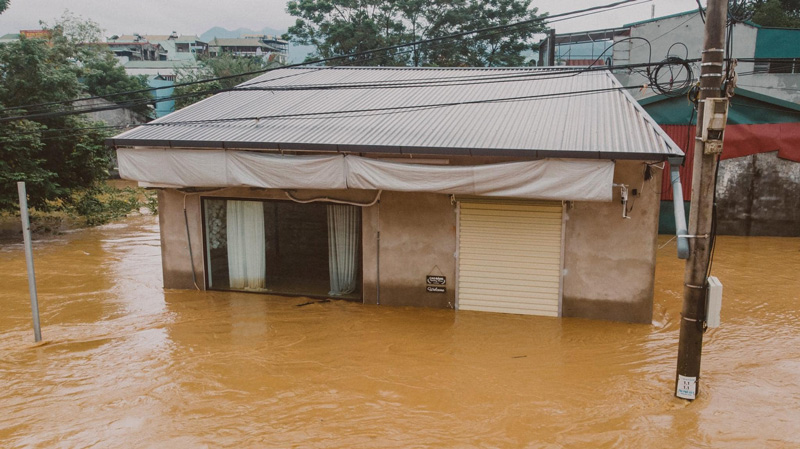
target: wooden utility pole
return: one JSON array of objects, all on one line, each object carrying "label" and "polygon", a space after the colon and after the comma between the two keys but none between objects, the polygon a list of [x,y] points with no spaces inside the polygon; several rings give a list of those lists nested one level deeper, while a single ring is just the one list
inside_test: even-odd
[{"label": "wooden utility pole", "polygon": [[556,60],[555,56],[556,46],[556,32],[553,28],[548,31],[547,45],[548,45],[547,53],[548,57],[547,64],[549,66],[555,66]]},{"label": "wooden utility pole", "polygon": [[[685,267],[684,292],[677,367],[675,396],[691,400],[697,396],[704,327],[708,269],[712,242],[712,221],[716,182],[716,170],[719,154],[722,148],[722,134],[724,130],[724,117],[721,126],[717,124],[714,129],[709,129],[709,118],[727,110],[727,102],[719,100],[722,95],[725,32],[727,13],[727,0],[708,0],[707,5],[704,42],[701,62],[699,102],[696,134],[694,150],[692,190],[689,229],[690,254]],[[712,114],[706,109],[706,104],[710,105]]]}]

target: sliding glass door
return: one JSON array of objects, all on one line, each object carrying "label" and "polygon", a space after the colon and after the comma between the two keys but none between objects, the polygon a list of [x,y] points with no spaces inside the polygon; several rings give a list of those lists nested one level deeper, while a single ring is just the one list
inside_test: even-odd
[{"label": "sliding glass door", "polygon": [[349,299],[361,299],[361,209],[355,206],[319,203],[301,204],[284,201],[267,201],[205,198],[203,202],[207,282],[210,289],[248,291],[298,295],[339,297]]}]

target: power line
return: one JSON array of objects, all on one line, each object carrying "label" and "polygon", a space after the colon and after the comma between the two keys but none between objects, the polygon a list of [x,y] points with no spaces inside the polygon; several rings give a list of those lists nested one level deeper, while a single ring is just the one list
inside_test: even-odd
[{"label": "power line", "polygon": [[[490,83],[515,82],[542,78],[546,80],[577,76],[584,73],[606,71],[617,69],[643,68],[656,64],[642,63],[610,67],[606,66],[580,67],[569,69],[534,69],[516,68],[514,73],[509,74],[485,75],[472,75],[461,77],[442,77],[362,82],[319,84],[308,84],[277,86],[244,87],[238,86],[229,90],[233,92],[244,91],[284,91],[307,90],[351,89],[398,88],[435,87],[447,87]],[[518,73],[521,71],[528,71],[531,73]],[[336,69],[340,67],[332,67],[328,69]],[[265,80],[261,83],[271,81],[272,80]]]},{"label": "power line", "polygon": [[247,121],[278,120],[340,115],[379,112],[425,110],[429,109],[469,105],[499,103],[580,96],[633,89],[638,89],[642,86],[622,86],[618,87],[593,89],[579,91],[560,92],[543,94],[490,99],[418,105],[413,105],[377,108],[366,108],[350,110],[342,110],[259,116],[179,121],[167,122],[153,122],[139,125],[145,126],[204,125]]},{"label": "power line", "polygon": [[271,68],[225,76],[159,87],[119,92],[102,96],[85,97],[85,98],[12,107],[4,110],[12,110],[57,105],[66,105],[78,101],[113,97],[155,91],[163,89],[194,85],[229,79],[233,79],[244,76],[261,74],[282,68],[300,67],[362,56],[369,56],[375,53],[389,51],[409,46],[413,46],[442,41],[448,39],[452,39],[489,31],[502,30],[520,26],[546,22],[550,19],[571,16],[614,8],[625,4],[641,2],[641,0],[621,0],[613,3],[547,16],[542,16],[505,25],[501,25],[457,33],[374,49],[337,56],[319,59],[275,68]]},{"label": "power line", "polygon": [[[357,83],[339,83],[285,86],[250,88],[242,89],[238,87],[230,89],[209,90],[165,97],[159,101],[165,101],[229,91],[263,90],[269,91],[346,89],[389,88],[448,87],[478,84],[509,82],[538,78],[553,79],[576,76],[583,73],[597,71],[606,71],[610,68],[603,66],[569,69],[528,69],[530,73],[516,73],[497,75],[470,75],[462,77],[436,77],[411,80],[389,80],[385,82]],[[42,113],[11,117],[0,118],[0,122],[23,119],[40,118],[48,118],[79,114],[139,106],[150,103],[150,100],[140,100],[126,103],[76,110]],[[643,63],[611,67],[611,69],[631,69],[647,67],[654,64]],[[338,67],[326,67],[318,70],[334,70]],[[277,78],[275,80],[298,75],[294,74]],[[661,61],[655,65],[664,65]],[[693,62],[688,60],[683,63]],[[658,83],[650,83],[654,86]]]},{"label": "power line", "polygon": [[[619,86],[621,87],[593,89],[532,95],[468,101],[376,108],[370,108],[302,113],[215,119],[191,120],[164,122],[157,122],[145,123],[131,126],[168,126],[191,125],[209,125],[251,121],[295,119],[309,119],[328,118],[332,116],[336,118],[363,117],[393,114],[467,105],[500,103],[574,97],[626,90],[638,89],[642,86]],[[38,132],[107,129],[116,128],[121,129],[129,126],[106,126],[65,129],[52,129],[38,130]],[[35,132],[26,134],[37,134]]]},{"label": "power line", "polygon": [[[401,81],[395,80],[379,81],[368,84],[349,83],[338,83],[314,85],[304,85],[251,88],[241,87],[265,83],[308,73],[304,72],[238,86],[233,88],[223,89],[213,89],[159,98],[156,102],[160,102],[211,94],[234,91],[259,90],[277,91],[282,90],[319,90],[337,88],[387,88],[410,87],[426,87],[426,85],[444,86],[452,86],[476,84],[483,82],[503,82],[503,77],[508,81],[515,81],[519,78],[533,78],[542,77],[548,79],[567,77],[594,71],[603,71],[611,69],[629,69],[646,68],[654,64],[648,63],[607,66],[586,67],[571,69],[528,69],[532,73],[520,73],[505,75],[477,76],[473,75],[457,78],[474,82],[461,82],[457,79],[452,77],[444,77]],[[69,110],[46,112],[7,117],[0,117],[0,122],[28,119],[52,118],[70,115],[76,115],[146,105],[154,102],[150,99],[141,99],[123,103]],[[315,70],[331,70],[341,66],[323,67]],[[436,83],[428,82],[431,80],[442,80]],[[686,60],[685,62],[694,62],[694,60]],[[434,69],[420,69],[424,70],[436,70]]]}]

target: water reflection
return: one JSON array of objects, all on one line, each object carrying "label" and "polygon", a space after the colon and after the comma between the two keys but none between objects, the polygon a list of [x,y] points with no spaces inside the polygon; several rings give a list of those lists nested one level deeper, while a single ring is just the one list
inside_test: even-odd
[{"label": "water reflection", "polygon": [[726,286],[722,327],[706,334],[701,395],[692,405],[672,397],[683,267],[668,244],[659,254],[653,325],[634,325],[574,319],[557,319],[408,308],[369,306],[338,301],[305,305],[307,299],[224,292],[162,291],[156,219],[138,218],[36,244],[36,260],[42,299],[44,346],[33,348],[22,246],[5,246],[0,253],[0,269],[7,275],[0,296],[0,383],[0,445],[11,447],[218,447],[487,447],[794,447],[800,445],[796,427],[800,419],[800,330],[797,307],[800,291],[800,239],[719,238],[714,270]]}]

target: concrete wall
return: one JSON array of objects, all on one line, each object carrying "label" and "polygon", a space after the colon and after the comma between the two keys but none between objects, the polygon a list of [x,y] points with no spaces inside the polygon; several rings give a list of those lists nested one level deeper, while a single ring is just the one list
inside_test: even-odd
[{"label": "concrete wall", "polygon": [[800,163],[778,158],[776,151],[721,161],[718,177],[717,201],[718,233],[727,235],[770,236],[800,236]]},{"label": "concrete wall", "polygon": [[740,78],[737,84],[739,87],[765,95],[800,104],[800,74],[778,74],[760,73],[753,76],[748,76]]},{"label": "concrete wall", "polygon": [[[718,175],[717,190],[717,214],[718,220],[717,231],[719,235],[767,236],[781,236],[796,237],[800,236],[800,163],[778,158],[776,152],[769,152],[721,161]],[[663,234],[675,234],[673,206],[672,201],[662,201],[659,232]],[[687,222],[691,203],[686,201]]]},{"label": "concrete wall", "polygon": [[[101,121],[110,126],[133,126],[137,124],[146,122],[147,118],[140,114],[125,108],[118,108],[104,111],[99,111],[83,114],[82,115],[93,121]],[[84,109],[102,107],[112,107],[116,104],[101,98],[81,100],[75,102],[76,106]]]},{"label": "concrete wall", "polygon": [[610,203],[576,202],[565,209],[566,217],[562,312],[563,316],[633,322],[650,323],[652,318],[653,295],[661,178],[661,170],[653,169],[653,179],[643,182],[644,162],[617,161],[614,182],[628,185],[630,189],[637,189],[638,196],[629,198],[630,219],[623,219],[618,188],[614,188],[614,200]]},{"label": "concrete wall", "polygon": [[[576,202],[566,208],[565,249],[563,288],[563,316],[636,322],[650,322],[651,316],[659,203],[660,171],[654,168],[652,180],[643,183],[644,162],[620,161],[615,171],[615,183],[623,183],[638,191],[629,204],[631,219],[623,219],[618,187],[614,189],[615,197],[611,203]],[[452,308],[455,303],[456,260],[454,256],[457,246],[455,206],[447,194],[383,192],[380,204],[362,208],[363,301],[369,304],[378,303],[378,264],[380,259],[380,305]],[[183,213],[184,193],[168,189],[159,192],[159,206],[162,241],[162,254],[165,288],[194,289]],[[287,199],[282,191],[241,188],[232,188],[208,193],[185,195],[198,287],[204,288],[203,248],[200,197]],[[375,197],[375,191],[299,191],[295,194],[300,198],[327,197],[367,203]],[[425,276],[430,274],[447,276],[446,294],[426,292]],[[377,238],[380,230],[380,254]]]},{"label": "concrete wall", "polygon": [[[456,220],[455,205],[451,204],[449,194],[384,192],[380,204],[369,208],[363,212],[364,264],[364,303],[377,303],[377,253],[376,240],[378,228],[380,229],[380,303],[386,305],[418,306],[444,308],[453,308],[455,303],[455,282]],[[446,276],[446,294],[426,292],[425,276],[430,274]]]},{"label": "concrete wall", "polygon": [[199,289],[205,289],[204,273],[202,231],[202,223],[200,219],[200,203],[198,195],[186,195],[186,209],[189,222],[188,229],[192,244],[192,263],[190,263],[189,247],[183,211],[184,199],[184,194],[175,190],[159,190],[158,195],[159,221],[161,237],[162,264],[164,287],[174,289],[194,289],[192,274],[192,264]]}]

